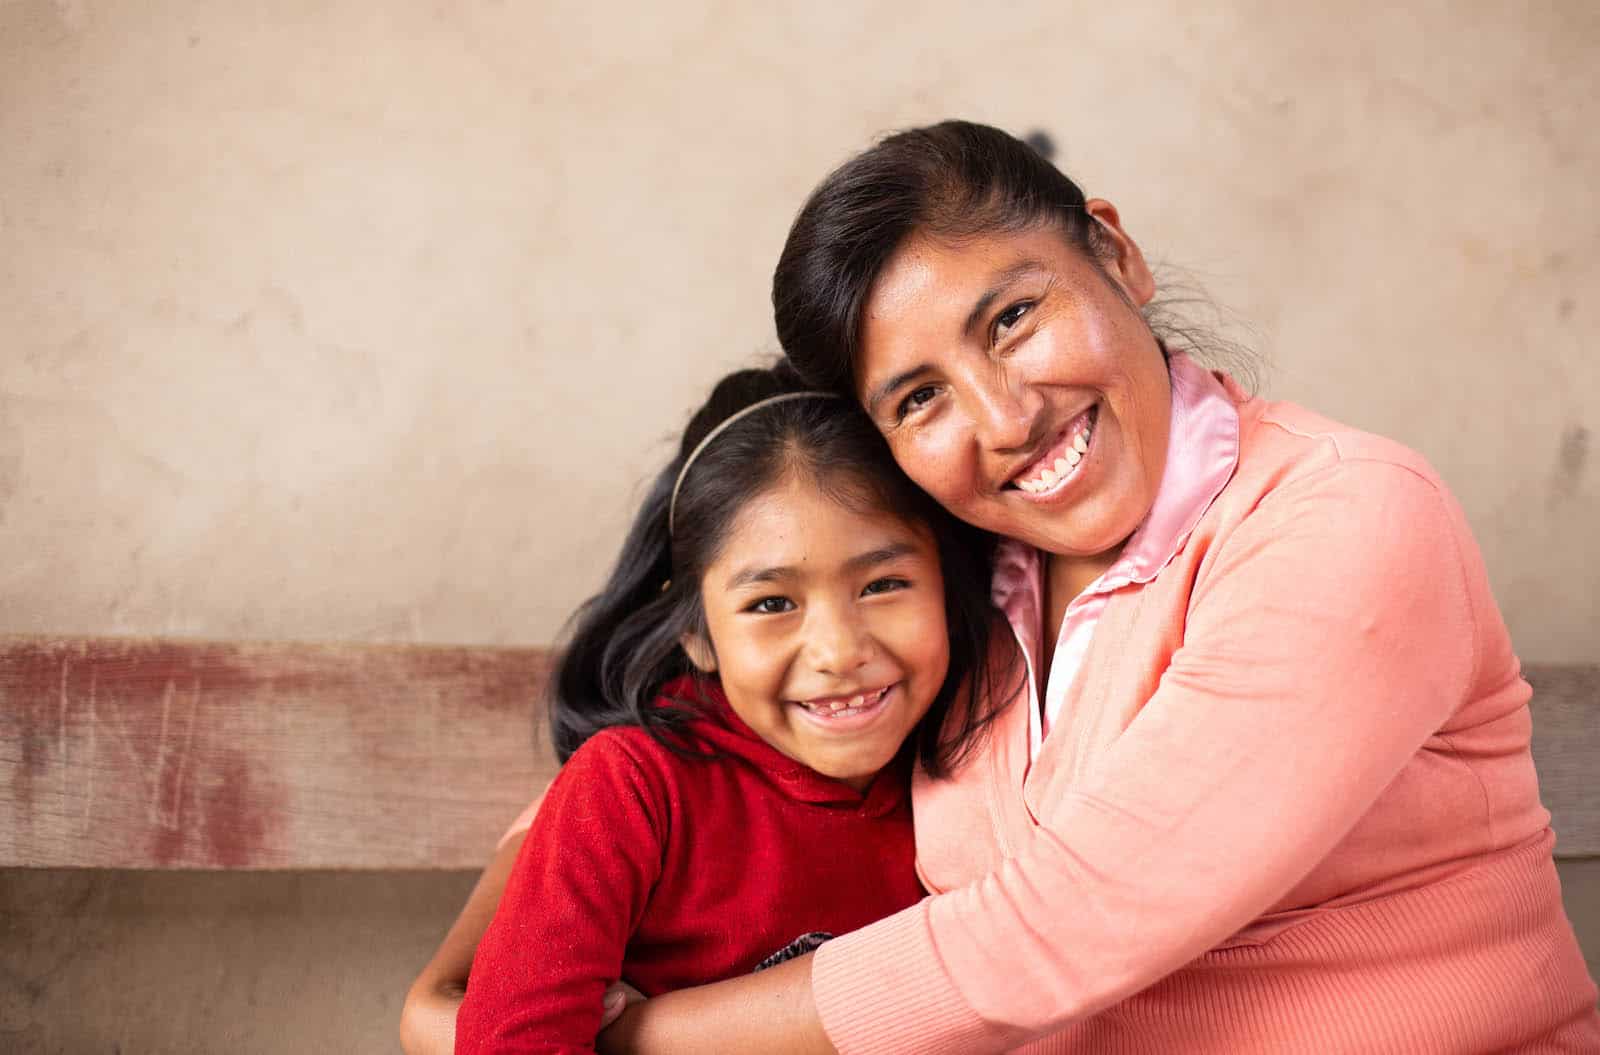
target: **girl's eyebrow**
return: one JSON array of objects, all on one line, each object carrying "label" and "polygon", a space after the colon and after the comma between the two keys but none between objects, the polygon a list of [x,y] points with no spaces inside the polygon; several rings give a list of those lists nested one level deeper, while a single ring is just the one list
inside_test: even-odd
[{"label": "girl's eyebrow", "polygon": [[[843,567],[845,571],[855,573],[918,552],[918,546],[911,541],[897,541],[858,554],[847,559]],[[725,589],[732,590],[748,586],[765,584],[798,577],[800,569],[791,565],[760,567],[746,567],[734,573],[726,582]]]},{"label": "girl's eyebrow", "polygon": [[919,547],[908,541],[898,541],[857,555],[849,559],[845,565],[846,569],[853,572],[858,572],[880,564],[887,563],[901,557],[916,554]]},{"label": "girl's eyebrow", "polygon": [[726,582],[725,589],[732,590],[747,586],[770,583],[795,576],[795,568],[791,566],[772,566],[770,567],[746,567],[734,573]]}]

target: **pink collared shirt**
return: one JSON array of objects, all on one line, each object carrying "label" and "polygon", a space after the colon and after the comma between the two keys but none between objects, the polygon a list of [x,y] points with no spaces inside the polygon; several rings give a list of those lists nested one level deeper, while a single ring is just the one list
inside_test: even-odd
[{"label": "pink collared shirt", "polygon": [[[1031,709],[1029,728],[1030,759],[1034,758],[1059,713],[1086,654],[1099,620],[1113,593],[1131,584],[1146,584],[1169,564],[1236,469],[1239,447],[1239,417],[1233,401],[1215,377],[1180,353],[1171,357],[1171,418],[1165,468],[1151,511],[1126,544],[1118,560],[1069,604],[1059,631],[1041,706]],[[1040,700],[1037,683],[1044,618],[1043,560],[1037,548],[1008,538],[999,544],[993,580],[993,601],[1005,614],[1026,658],[1031,699]]]}]

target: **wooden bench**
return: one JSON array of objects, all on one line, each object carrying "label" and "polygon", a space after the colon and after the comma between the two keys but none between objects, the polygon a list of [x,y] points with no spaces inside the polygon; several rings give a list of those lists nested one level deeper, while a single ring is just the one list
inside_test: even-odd
[{"label": "wooden bench", "polygon": [[[539,699],[549,657],[540,649],[232,643],[198,641],[0,637],[0,866],[195,869],[460,869],[479,867],[503,826],[555,772],[554,760],[544,743]],[[1534,751],[1561,858],[1600,857],[1600,665],[1532,665]]]},{"label": "wooden bench", "polygon": [[[12,1050],[164,1050],[221,1044],[234,1051],[317,1050],[394,1051],[394,1025],[403,988],[447,925],[505,825],[554,774],[537,704],[549,657],[540,649],[323,645],[151,640],[0,637],[0,976],[18,981],[14,1003],[0,993],[0,1047]],[[1552,813],[1567,905],[1594,969],[1600,957],[1600,798],[1592,771],[1600,767],[1600,665],[1531,665],[1535,754],[1545,803]]]}]

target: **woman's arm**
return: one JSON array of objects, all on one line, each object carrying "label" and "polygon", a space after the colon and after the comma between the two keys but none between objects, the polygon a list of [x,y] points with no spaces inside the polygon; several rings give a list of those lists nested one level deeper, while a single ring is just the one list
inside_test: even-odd
[{"label": "woman's arm", "polygon": [[758,1053],[765,1055],[837,1055],[824,1032],[811,994],[812,955],[806,955],[760,972],[724,982],[669,993],[629,1006],[614,1024],[601,1033],[596,1048],[604,1055],[686,1055],[699,1052]]},{"label": "woman's arm", "polygon": [[402,1011],[400,1026],[401,1046],[406,1055],[451,1055],[454,1049],[456,1015],[462,1001],[475,951],[495,912],[526,835],[524,831],[508,837],[497,850],[441,944],[408,991]]}]

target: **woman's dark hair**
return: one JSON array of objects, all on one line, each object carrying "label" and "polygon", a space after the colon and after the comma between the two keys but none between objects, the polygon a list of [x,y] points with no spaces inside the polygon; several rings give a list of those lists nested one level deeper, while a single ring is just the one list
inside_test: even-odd
[{"label": "woman's dark hair", "polygon": [[[1050,162],[1051,140],[1038,132],[1025,141],[987,125],[953,120],[892,134],[837,168],[817,186],[794,220],[773,276],[772,296],[778,339],[788,359],[809,383],[843,395],[852,395],[861,316],[870,286],[895,251],[914,233],[952,239],[1053,225],[1070,246],[1099,268],[1106,245],[1099,224],[1087,213],[1084,191]],[[1179,321],[1168,299],[1145,307],[1144,316],[1163,348],[1220,347],[1220,358],[1251,372],[1254,358],[1225,339],[1215,339]],[[1205,302],[1192,288],[1183,288],[1177,304]]]},{"label": "woman's dark hair", "polygon": [[946,680],[912,738],[919,760],[935,776],[958,764],[1011,693],[1013,664],[1005,673],[991,670],[991,635],[998,621],[988,596],[993,537],[953,518],[900,472],[881,435],[853,401],[826,397],[793,399],[767,405],[731,424],[698,454],[679,486],[671,531],[667,522],[673,489],[686,458],[712,430],[763,399],[807,388],[788,366],[740,370],[721,380],[686,428],[676,456],[653,481],[603,588],[580,607],[550,683],[549,722],[556,754],[563,762],[594,733],[611,726],[637,725],[674,750],[690,750],[682,724],[697,713],[693,700],[661,701],[657,697],[668,681],[695,672],[679,640],[706,631],[699,582],[726,540],[726,532],[744,505],[793,473],[803,473],[846,508],[885,510],[908,522],[926,524],[935,537],[942,566],[951,660]]}]

